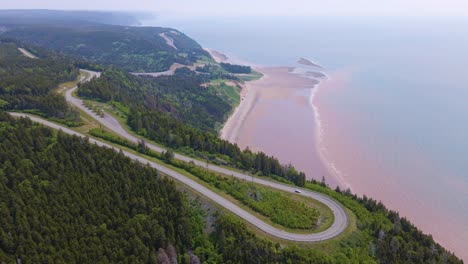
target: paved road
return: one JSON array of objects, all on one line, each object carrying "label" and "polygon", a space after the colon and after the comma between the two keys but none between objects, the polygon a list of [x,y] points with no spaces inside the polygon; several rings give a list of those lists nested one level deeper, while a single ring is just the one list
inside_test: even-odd
[{"label": "paved road", "polygon": [[[312,198],[321,202],[330,208],[334,215],[334,223],[326,230],[322,232],[314,234],[302,234],[302,235],[284,232],[265,223],[218,195],[206,188],[178,173],[160,165],[154,164],[154,167],[161,171],[190,186],[227,209],[238,215],[267,233],[284,239],[305,242],[311,242],[329,239],[338,235],[344,231],[348,225],[348,218],[342,206],[332,199],[325,195],[307,190],[301,188],[301,195]],[[206,168],[212,171],[235,177],[288,192],[295,192],[296,188],[288,185],[262,179],[214,165],[179,154],[175,154],[175,158],[187,162],[193,162],[195,165]],[[85,107],[81,99],[73,97],[72,94],[78,87],[74,87],[65,93],[66,100],[87,113],[103,125],[121,136],[132,142],[137,143],[140,139],[128,133],[114,117],[106,113],[101,117],[89,109]],[[28,115],[33,120],[54,128],[70,132],[70,134],[78,134],[78,133],[53,123]],[[158,152],[162,152],[166,150],[150,143],[145,143],[147,147]],[[87,81],[94,77],[99,77],[99,73],[87,71],[91,76],[81,81]],[[147,161],[130,153],[126,153],[133,159]],[[102,145],[109,145],[93,139],[92,142],[98,142]],[[19,114],[12,114],[18,116]],[[20,115],[25,116],[25,114]]]},{"label": "paved road", "polygon": [[[242,218],[267,233],[276,237],[288,240],[304,242],[316,242],[326,240],[336,236],[342,232],[346,228],[347,224],[346,215],[340,206],[334,201],[324,195],[304,190],[301,194],[318,200],[331,208],[335,215],[335,222],[330,228],[322,232],[313,234],[300,234],[290,233],[274,227],[264,222],[238,206],[202,185],[187,177],[177,172],[162,165],[158,164],[129,152],[122,150],[124,155],[143,164],[149,164],[150,166],[190,187],[217,203],[221,206]],[[65,133],[81,137],[87,137],[82,134],[57,124],[51,122],[28,114],[20,113],[9,113],[13,116],[20,117],[28,117],[33,121],[58,130],[62,130]],[[293,192],[296,188],[267,181],[270,186],[280,189]],[[90,138],[89,142],[100,146],[110,148],[116,150],[121,150],[101,141]]]}]

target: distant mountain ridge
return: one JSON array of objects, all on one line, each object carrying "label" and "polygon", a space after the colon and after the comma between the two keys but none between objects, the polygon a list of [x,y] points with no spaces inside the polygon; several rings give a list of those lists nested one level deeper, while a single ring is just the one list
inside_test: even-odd
[{"label": "distant mountain ridge", "polygon": [[[154,72],[168,70],[173,63],[178,63],[186,65],[191,65],[198,60],[210,58],[209,54],[195,41],[184,34],[174,29],[158,27],[139,27],[103,24],[97,22],[119,22],[136,23],[137,19],[124,14],[122,16],[104,12],[79,12],[34,10],[26,11],[8,10],[10,11],[0,11],[0,37],[17,39],[29,44],[51,49],[57,52],[99,64],[114,66],[131,72]],[[171,45],[168,44],[167,39],[171,40]],[[68,18],[66,14],[72,15]],[[102,14],[102,18],[97,17]]]},{"label": "distant mountain ridge", "polygon": [[94,23],[114,25],[133,26],[139,26],[141,23],[138,17],[144,17],[144,14],[125,12],[88,11],[78,11],[50,10],[42,9],[40,10],[0,10],[0,23],[4,23],[6,21],[17,24],[29,24],[34,22],[47,23],[64,22],[69,21]]}]

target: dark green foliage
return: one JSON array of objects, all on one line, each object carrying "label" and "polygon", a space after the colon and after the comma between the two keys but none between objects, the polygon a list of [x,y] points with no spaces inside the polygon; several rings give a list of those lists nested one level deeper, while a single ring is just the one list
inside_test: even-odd
[{"label": "dark green foliage", "polygon": [[305,174],[298,172],[291,166],[282,166],[276,158],[270,157],[263,153],[253,153],[248,150],[241,151],[238,146],[227,141],[219,139],[213,131],[216,124],[223,122],[225,117],[232,107],[229,101],[217,95],[216,90],[199,86],[210,80],[210,76],[197,74],[187,69],[181,68],[172,76],[161,76],[157,78],[134,76],[115,69],[106,70],[100,77],[80,86],[79,95],[88,98],[92,98],[107,102],[115,102],[130,108],[127,118],[128,125],[136,132],[143,136],[174,149],[189,148],[199,153],[207,153],[215,155],[216,159],[235,167],[251,171],[267,176],[276,176],[293,182],[299,186],[303,185],[305,181]]},{"label": "dark green foliage", "polygon": [[253,71],[252,70],[250,66],[237,65],[228,63],[220,63],[223,69],[231,73],[240,74],[249,74]]},{"label": "dark green foliage", "polygon": [[229,73],[228,71],[223,69],[224,68],[217,64],[204,64],[206,65],[196,67],[196,71],[201,73],[208,74],[210,75],[212,79],[223,79],[234,80],[239,81],[240,79],[234,75]]},{"label": "dark green foliage", "polygon": [[[275,244],[267,240],[257,238],[253,233],[248,230],[244,224],[235,218],[229,215],[224,215],[217,218],[213,240],[218,249],[227,263],[307,263],[347,263],[337,261],[338,256],[328,256],[324,253],[314,249],[301,249],[294,246],[284,248],[279,244]],[[351,261],[345,257],[344,261]]]},{"label": "dark green foliage", "polygon": [[329,195],[351,209],[358,218],[358,230],[343,240],[327,253],[314,249],[281,246],[264,239],[257,238],[240,220],[229,215],[222,215],[217,218],[209,241],[204,233],[204,213],[196,199],[190,207],[182,194],[176,191],[173,183],[158,175],[156,171],[146,166],[136,163],[116,152],[89,144],[86,140],[61,134],[56,135],[49,129],[33,124],[27,119],[16,120],[0,112],[0,261],[11,263],[18,255],[24,263],[48,263],[52,262],[81,263],[109,262],[116,263],[157,263],[158,256],[171,260],[176,256],[181,264],[196,259],[209,263],[463,263],[436,243],[431,237],[423,234],[405,219],[386,209],[383,205],[365,197],[359,198],[347,192],[334,191],[317,183],[308,182],[306,187]]},{"label": "dark green foliage", "polygon": [[190,250],[198,252],[198,247],[203,246],[205,253],[200,259],[217,258],[203,232],[204,225],[200,225],[199,214],[191,209],[182,194],[176,190],[173,182],[159,176],[155,170],[135,162],[114,151],[92,145],[82,138],[68,136],[59,132],[57,136],[49,129],[36,125],[25,119],[16,121],[4,113],[0,113],[0,260],[10,263],[17,256],[25,263],[95,263],[100,262],[123,263],[147,263],[159,248],[167,248],[170,242],[181,254]]},{"label": "dark green foliage", "polygon": [[218,96],[215,90],[199,86],[203,83],[209,81],[209,76],[196,74],[187,69],[180,69],[174,76],[146,77],[134,76],[115,69],[109,69],[104,71],[100,78],[91,81],[80,86],[79,95],[88,98],[97,99],[104,102],[115,101],[132,108],[151,110],[155,110],[159,112],[163,112],[177,120],[185,122],[203,130],[213,130],[214,127],[224,121],[225,117],[231,109],[231,105],[227,100]]},{"label": "dark green foliage", "polygon": [[263,215],[271,219],[272,222],[291,228],[302,229],[311,229],[316,227],[318,217],[320,213],[315,209],[307,207],[304,203],[296,201],[288,197],[277,191],[262,187],[257,186],[244,181],[229,177],[222,176],[197,166],[190,162],[189,163],[174,159],[174,152],[170,149],[161,153],[157,153],[148,149],[142,140],[138,144],[134,144],[113,135],[98,128],[89,131],[92,135],[132,149],[144,154],[161,160],[173,166],[184,170],[195,176],[214,187],[232,196],[237,200]]},{"label": "dark green foliage", "polygon": [[174,159],[174,152],[171,150],[167,150],[163,152],[163,156],[165,160],[170,162],[170,161]]},{"label": "dark green foliage", "polygon": [[[92,62],[107,65],[113,65],[128,71],[139,72],[153,72],[167,70],[174,62],[190,65],[202,57],[209,57],[208,53],[202,49],[200,45],[182,33],[173,29],[156,27],[135,27],[72,22],[60,23],[52,24],[47,22],[34,24],[26,21],[22,25],[18,25],[12,21],[6,24],[7,31],[2,36],[18,39],[27,43],[54,50],[58,52],[78,58],[82,58]],[[177,50],[168,45],[160,35],[162,32],[174,40]]]},{"label": "dark green foliage", "polygon": [[268,156],[262,152],[254,153],[247,149],[242,152],[237,145],[221,139],[211,132],[205,132],[178,121],[162,113],[155,111],[149,111],[139,112],[132,109],[128,116],[128,124],[133,130],[142,135],[157,142],[175,149],[188,147],[198,152],[205,152],[215,154],[232,166],[247,170],[267,176],[276,176],[292,182],[299,186],[303,186],[305,182],[305,174],[301,172],[297,172],[292,166],[282,166],[276,158]]},{"label": "dark green foliage", "polygon": [[63,97],[51,91],[56,88],[60,83],[68,81],[75,80],[79,74],[79,70],[74,66],[72,61],[61,56],[38,49],[28,47],[28,50],[33,50],[41,59],[35,59],[27,58],[18,51],[18,45],[13,43],[2,43],[0,40],[0,109],[9,110],[37,110],[46,116],[67,119],[71,121],[77,119],[76,113],[72,112]]}]

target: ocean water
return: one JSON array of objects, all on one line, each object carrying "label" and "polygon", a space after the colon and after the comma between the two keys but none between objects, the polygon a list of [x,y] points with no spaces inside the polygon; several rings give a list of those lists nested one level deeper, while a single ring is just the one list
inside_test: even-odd
[{"label": "ocean water", "polygon": [[306,57],[323,65],[331,80],[322,84],[314,99],[323,124],[323,137],[321,143],[327,162],[335,167],[354,192],[370,196],[397,210],[423,230],[432,234],[436,240],[468,261],[468,157],[468,19],[442,18],[294,18],[279,18],[185,19],[160,18],[150,24],[174,27],[191,36],[204,46],[226,53],[238,60],[269,66],[291,66],[299,57]]}]

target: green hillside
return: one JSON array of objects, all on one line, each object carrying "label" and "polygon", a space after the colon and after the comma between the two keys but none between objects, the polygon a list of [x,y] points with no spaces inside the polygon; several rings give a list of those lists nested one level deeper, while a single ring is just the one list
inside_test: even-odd
[{"label": "green hillside", "polygon": [[[305,174],[265,153],[242,150],[236,145],[217,137],[219,128],[239,100],[236,73],[252,72],[248,66],[214,63],[200,45],[179,31],[156,27],[136,27],[101,24],[114,18],[79,12],[68,19],[60,12],[50,17],[47,11],[35,12],[14,19],[16,12],[0,12],[0,263],[276,263],[458,263],[464,263],[396,212],[388,209],[381,203],[365,196],[359,197],[346,190],[332,190],[323,183],[306,180]],[[25,111],[73,126],[77,130],[130,148],[166,166],[171,166],[182,174],[205,182],[212,189],[243,201],[245,205],[285,227],[309,229],[320,221],[318,212],[286,198],[265,186],[257,187],[195,165],[175,159],[173,150],[209,162],[324,194],[342,205],[349,216],[349,225],[343,233],[331,239],[314,243],[296,243],[269,236],[185,186],[181,186],[150,167],[133,161],[116,151],[96,146],[84,138],[72,137],[24,119],[13,118],[5,111]],[[79,85],[78,95],[86,99],[86,104],[96,104],[115,116],[137,134],[168,148],[164,154],[157,154],[148,150],[143,140],[133,145],[70,107],[56,88],[63,82],[76,81],[80,68],[99,69],[103,73],[100,77]],[[188,65],[201,61],[206,62],[192,70],[184,67],[176,70],[174,75],[154,77],[136,76],[128,72],[166,70],[175,62]],[[39,58],[28,58],[18,48],[24,48]],[[114,21],[134,21],[126,16]]]},{"label": "green hillside", "polygon": [[433,241],[431,237],[423,234],[406,220],[373,200],[366,198],[358,198],[346,192],[334,191],[315,183],[307,183],[306,187],[326,193],[350,209],[357,217],[356,230],[334,239],[314,244],[296,245],[258,237],[246,224],[230,214],[209,212],[196,201],[191,201],[174,187],[174,183],[147,166],[134,162],[115,151],[90,144],[84,139],[63,134],[33,123],[26,119],[17,120],[0,111],[0,262],[13,263],[19,260],[23,263],[176,263],[218,263],[422,263],[463,263]]},{"label": "green hillside", "polygon": [[[128,71],[137,72],[154,72],[167,70],[174,62],[190,65],[200,59],[205,59],[209,57],[208,53],[196,42],[182,33],[174,29],[157,27],[137,27],[99,24],[87,22],[71,21],[64,23],[53,23],[48,20],[38,20],[43,22],[33,23],[28,20],[4,20],[0,11],[0,37],[17,39],[29,44],[51,49],[57,52],[77,58],[89,60],[91,62],[107,65],[112,65]],[[167,44],[161,33],[173,40],[175,48]]]},{"label": "green hillside", "polygon": [[29,50],[34,52],[41,59],[32,59],[25,56],[18,50],[19,45],[0,40],[0,109],[9,110],[29,110],[45,116],[60,119],[70,123],[79,120],[77,114],[71,110],[64,98],[53,91],[61,83],[74,80],[78,77],[79,71],[73,60],[64,57],[41,49],[33,49],[28,47]]}]

